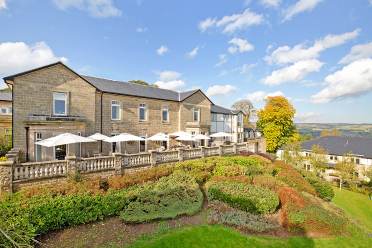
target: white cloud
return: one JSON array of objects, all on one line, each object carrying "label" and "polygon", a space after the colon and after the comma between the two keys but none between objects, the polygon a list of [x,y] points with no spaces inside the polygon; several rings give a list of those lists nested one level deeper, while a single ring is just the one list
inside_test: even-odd
[{"label": "white cloud", "polygon": [[368,0],[370,5],[372,5],[372,0]]},{"label": "white cloud", "polygon": [[59,9],[65,10],[71,8],[75,8],[84,11],[88,12],[91,16],[96,17],[102,17],[100,18],[111,17],[119,16],[122,14],[121,10],[116,7],[115,6],[112,0],[54,0],[54,2]]},{"label": "white cloud", "polygon": [[227,95],[232,93],[236,91],[236,87],[228,84],[226,85],[213,85],[208,88],[206,94],[211,97],[213,96],[222,95]]},{"label": "white cloud", "polygon": [[257,65],[255,64],[244,64],[240,67],[239,68],[239,72],[242,74],[246,74],[250,72],[252,68],[253,68]]},{"label": "white cloud", "polygon": [[163,45],[156,50],[157,54],[161,56],[168,52],[170,50],[165,46]]},{"label": "white cloud", "polygon": [[372,59],[362,59],[353,62],[345,66],[341,69],[329,75],[325,79],[325,81],[328,85],[322,90],[318,93],[312,96],[313,102],[318,103],[324,103],[329,102],[333,100],[356,96],[364,94],[372,91]]},{"label": "white cloud", "polygon": [[346,56],[341,59],[339,63],[343,64],[347,64],[360,59],[372,57],[372,42],[369,43],[356,45],[352,47],[350,52]]},{"label": "white cloud", "polygon": [[232,45],[228,48],[228,51],[232,54],[233,54],[237,52],[241,53],[248,52],[254,50],[254,46],[246,40],[244,39],[238,38],[234,38],[229,41],[230,42],[228,43]]},{"label": "white cloud", "polygon": [[226,63],[227,63],[227,59],[226,54],[220,54],[219,56],[219,60],[217,64],[214,66],[218,67],[221,66]]},{"label": "white cloud", "polygon": [[212,27],[222,28],[224,33],[232,33],[238,30],[244,29],[250,26],[257,25],[261,24],[264,20],[263,15],[253,12],[248,9],[247,8],[244,12],[227,16],[222,17],[221,19],[213,18],[208,18],[200,22],[198,26],[201,32],[203,32]]},{"label": "white cloud", "polygon": [[311,59],[313,60],[307,60],[299,61],[289,66],[273,71],[270,76],[268,76],[262,81],[266,84],[271,85],[278,85],[283,83],[288,82],[298,81],[304,79],[309,73],[319,71],[323,64],[323,63],[315,59]]},{"label": "white cloud", "polygon": [[253,103],[258,103],[262,102],[268,98],[266,97],[279,96],[284,96],[284,93],[280,91],[277,91],[269,93],[264,91],[257,91],[252,93],[251,93],[247,95],[247,99],[251,101]]},{"label": "white cloud", "polygon": [[148,28],[144,27],[138,27],[137,29],[136,27],[136,32],[141,33],[147,32]]},{"label": "white cloud", "polygon": [[175,71],[171,71],[167,70],[168,71],[162,71],[158,73],[159,78],[160,79],[153,84],[157,85],[160,88],[179,91],[183,89],[185,85],[185,83],[184,81],[180,79],[181,75],[180,73]]},{"label": "white cloud", "polygon": [[345,33],[338,35],[331,34],[326,36],[325,37],[314,42],[314,43],[311,47],[307,47],[303,44],[299,44],[293,47],[286,46],[282,46],[273,51],[270,56],[265,56],[265,61],[270,64],[273,63],[280,64],[284,64],[293,63],[302,60],[314,59],[319,57],[320,53],[327,49],[341,45],[345,43],[350,40],[354,39],[360,34],[360,29],[355,29],[354,31]]},{"label": "white cloud", "polygon": [[0,75],[6,76],[7,75],[27,70],[37,67],[43,66],[58,61],[67,62],[67,59],[63,57],[57,57],[48,45],[44,42],[40,42],[33,44],[27,44],[23,42],[6,42],[4,43],[0,43]]},{"label": "white cloud", "polygon": [[273,8],[279,7],[280,3],[281,5],[281,0],[260,0],[260,2],[263,6],[268,7],[275,7]]},{"label": "white cloud", "polygon": [[186,54],[187,57],[191,59],[197,56],[199,49],[199,47],[196,47],[194,48],[189,52]]},{"label": "white cloud", "polygon": [[216,19],[208,18],[204,20],[199,23],[198,27],[201,32],[205,32],[207,29],[215,25],[216,23]]},{"label": "white cloud", "polygon": [[310,11],[314,9],[322,0],[300,0],[295,3],[295,4],[288,7],[284,12],[284,21],[291,20],[294,16],[306,11]]},{"label": "white cloud", "polygon": [[6,1],[7,0],[0,0],[0,10],[5,9],[7,8]]},{"label": "white cloud", "polygon": [[307,112],[303,113],[296,113],[295,116],[295,121],[298,122],[302,123],[317,122],[319,121],[320,114],[313,112]]}]

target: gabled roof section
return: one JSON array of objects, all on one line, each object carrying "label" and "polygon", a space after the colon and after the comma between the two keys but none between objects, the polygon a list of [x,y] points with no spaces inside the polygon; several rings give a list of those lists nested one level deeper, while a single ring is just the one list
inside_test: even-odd
[{"label": "gabled roof section", "polygon": [[213,104],[211,108],[211,112],[213,113],[228,114],[236,114],[240,113],[240,112],[244,114],[242,111],[238,111],[229,109],[218,105]]},{"label": "gabled roof section", "polygon": [[6,84],[12,84],[14,78],[39,70],[54,66],[59,64],[65,67],[73,73],[80,77],[83,80],[94,87],[99,91],[115,94],[135,96],[147,98],[157,99],[180,102],[183,101],[198,92],[201,92],[212,104],[212,101],[199,89],[183,92],[178,92],[170,90],[149,86],[132,83],[101,78],[89,76],[84,76],[79,74],[63,63],[61,62],[58,62],[40,67],[9,76],[3,78]]},{"label": "gabled roof section", "polygon": [[354,155],[361,156],[367,158],[372,158],[372,138],[366,137],[353,137],[331,136],[322,137],[318,138],[308,141],[302,143],[301,145],[302,149],[306,150],[311,151],[313,145],[318,145],[327,150],[328,154],[341,156],[347,153],[350,153]]}]

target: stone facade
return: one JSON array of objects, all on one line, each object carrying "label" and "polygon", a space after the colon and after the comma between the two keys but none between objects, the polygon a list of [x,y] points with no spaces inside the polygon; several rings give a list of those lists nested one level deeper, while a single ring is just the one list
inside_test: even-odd
[{"label": "stone facade", "polygon": [[[13,107],[14,111],[13,122],[14,135],[13,140],[13,147],[19,149],[24,152],[27,161],[34,161],[41,156],[41,160],[55,160],[55,148],[36,147],[34,142],[67,132],[88,136],[96,132],[109,136],[125,132],[144,137],[149,137],[159,132],[169,133],[183,130],[190,132],[208,134],[210,128],[211,102],[201,91],[197,91],[181,101],[164,100],[103,92],[99,90],[76,73],[61,63],[58,63],[12,77],[4,80],[13,87]],[[91,156],[97,153],[108,155],[112,153],[112,144],[102,142],[102,151],[100,142],[77,145],[68,146],[69,155],[76,155],[84,157]],[[60,92],[67,93],[67,116],[53,116],[53,92]],[[129,142],[118,145],[120,152],[136,153],[140,151],[139,142]],[[113,100],[120,104],[120,120],[111,120],[111,104]],[[145,121],[139,121],[139,104],[146,104],[147,116]],[[162,107],[167,107],[169,111],[169,122],[162,122]],[[193,121],[193,109],[200,109],[200,117],[198,122]],[[152,149],[160,145],[153,142],[146,142],[145,150]],[[176,145],[172,142],[168,146]],[[40,156],[35,156],[37,151]]]},{"label": "stone facade", "polygon": [[4,100],[0,99],[0,139],[5,143],[11,143],[12,125],[12,102],[7,100]]}]

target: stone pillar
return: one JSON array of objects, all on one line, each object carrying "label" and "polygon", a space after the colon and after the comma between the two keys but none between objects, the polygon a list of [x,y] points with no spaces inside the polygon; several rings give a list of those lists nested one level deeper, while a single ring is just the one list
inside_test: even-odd
[{"label": "stone pillar", "polygon": [[237,154],[237,145],[235,142],[233,145],[233,154]]},{"label": "stone pillar", "polygon": [[67,163],[67,175],[70,177],[75,178],[78,173],[79,173],[79,169],[77,165],[77,160],[76,156],[66,156],[65,159]]},{"label": "stone pillar", "polygon": [[205,148],[203,145],[201,148],[200,146],[201,152],[201,157],[204,158],[205,156]]},{"label": "stone pillar", "polygon": [[259,152],[264,153],[266,153],[266,142],[265,138],[261,137],[259,140]]},{"label": "stone pillar", "polygon": [[220,145],[219,148],[219,156],[222,156],[223,154],[223,145]]},{"label": "stone pillar", "polygon": [[184,149],[180,148],[178,150],[178,157],[180,162],[184,160],[183,155],[183,150]]},{"label": "stone pillar", "polygon": [[124,173],[124,169],[126,166],[126,162],[125,155],[124,155],[120,153],[114,153],[112,154],[114,157],[114,162],[115,174],[118,175],[123,175]]},{"label": "stone pillar", "polygon": [[0,194],[7,192],[8,193],[12,193],[13,191],[13,167],[15,163],[15,160],[12,159],[10,160],[0,162]]},{"label": "stone pillar", "polygon": [[155,166],[157,161],[157,152],[155,150],[151,150],[153,151],[150,151],[150,162],[151,166]]}]

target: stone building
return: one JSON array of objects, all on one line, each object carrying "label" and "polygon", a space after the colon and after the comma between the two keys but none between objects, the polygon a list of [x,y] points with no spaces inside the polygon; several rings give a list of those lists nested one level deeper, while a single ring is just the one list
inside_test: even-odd
[{"label": "stone building", "polygon": [[[113,152],[121,152],[125,151],[129,153],[144,151],[152,148],[154,144],[150,142],[126,142],[126,144],[95,143],[77,144],[52,148],[38,146],[35,142],[66,132],[87,136],[97,132],[110,136],[125,132],[144,137],[148,137],[160,132],[170,133],[183,130],[187,132],[209,134],[212,102],[201,90],[195,90],[184,92],[178,92],[154,87],[87,76],[80,75],[61,62],[57,62],[49,65],[3,78],[5,82],[13,91],[13,147],[21,149],[24,153],[27,161],[36,161],[58,159],[65,157],[67,148],[70,154],[75,154],[82,157],[91,156],[97,153],[109,154]],[[175,145],[171,143],[163,145],[170,146]]]}]

